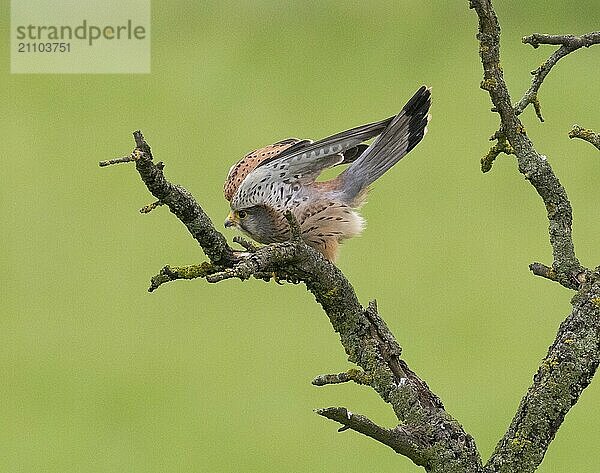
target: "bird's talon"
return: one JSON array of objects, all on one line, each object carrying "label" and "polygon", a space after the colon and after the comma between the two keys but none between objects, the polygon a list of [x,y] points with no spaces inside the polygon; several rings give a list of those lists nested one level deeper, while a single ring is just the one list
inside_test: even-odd
[{"label": "bird's talon", "polygon": [[233,239],[234,242],[245,248],[248,252],[252,253],[256,252],[259,248],[260,247],[256,245],[240,236],[235,236]]}]

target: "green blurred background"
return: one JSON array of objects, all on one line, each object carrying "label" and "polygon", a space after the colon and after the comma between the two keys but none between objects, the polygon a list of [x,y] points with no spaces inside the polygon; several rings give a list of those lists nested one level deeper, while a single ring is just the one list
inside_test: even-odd
[{"label": "green blurred background", "polygon": [[[148,295],[148,279],[165,264],[189,264],[205,259],[182,225],[164,208],[142,217],[137,210],[152,199],[129,164],[98,169],[97,161],[130,153],[133,130],[141,128],[171,180],[188,187],[219,226],[228,212],[220,190],[229,167],[247,151],[289,136],[317,138],[395,113],[423,82],[433,87],[434,100],[429,134],[414,152],[377,183],[363,212],[369,224],[364,235],[344,245],[338,264],[353,283],[363,304],[376,297],[382,314],[404,348],[405,357],[476,440],[486,459],[511,419],[561,321],[569,312],[571,292],[528,273],[530,261],[551,262],[544,207],[530,185],[517,173],[513,157],[500,156],[490,174],[482,175],[478,164],[498,123],[486,94],[478,88],[482,75],[475,38],[476,18],[466,2],[399,1],[241,2],[153,1],[151,75],[10,75],[7,41],[1,46],[0,74],[2,292],[0,362],[0,472],[111,472],[420,471],[411,462],[372,440],[350,431],[338,435],[337,425],[314,414],[311,409],[339,404],[388,426],[395,425],[391,410],[369,389],[351,384],[321,388],[309,384],[315,375],[351,367],[328,320],[303,286],[227,281],[214,286],[202,281],[172,283]],[[530,108],[522,116],[539,152],[547,154],[574,206],[574,237],[580,259],[586,265],[598,265],[600,155],[590,144],[566,138],[572,123],[599,129],[600,48],[594,47],[566,57],[547,78],[540,95],[546,123],[539,123]],[[535,50],[520,43],[521,36],[535,32],[579,34],[599,29],[600,9],[595,0],[568,6],[566,1],[496,2],[503,29],[502,63],[515,100],[529,86],[530,72],[552,52],[551,46]],[[543,472],[597,472],[600,380],[595,380],[565,421],[539,470]],[[1,2],[0,27],[8,38],[9,3]]]}]

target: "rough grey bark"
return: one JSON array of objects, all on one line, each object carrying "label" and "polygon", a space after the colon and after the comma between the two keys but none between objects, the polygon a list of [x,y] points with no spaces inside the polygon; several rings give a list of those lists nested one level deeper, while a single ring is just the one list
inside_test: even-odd
[{"label": "rough grey bark", "polygon": [[[524,396],[513,420],[488,462],[484,466],[473,439],[445,409],[442,402],[403,360],[401,347],[380,316],[374,301],[362,307],[350,283],[338,268],[301,241],[297,222],[288,214],[292,238],[287,242],[258,247],[240,238],[235,240],[244,249],[233,249],[216,229],[199,204],[187,190],[171,183],[165,178],[162,163],[154,163],[150,148],[139,131],[134,133],[136,147],[130,156],[101,162],[101,166],[123,162],[135,162],[136,168],[145,185],[158,201],[141,210],[146,213],[159,205],[165,205],[186,226],[210,261],[198,265],[182,266],[166,266],[151,280],[150,291],[177,279],[203,278],[212,283],[232,278],[246,279],[251,278],[304,283],[326,313],[350,360],[361,368],[341,373],[319,375],[312,382],[319,386],[352,381],[373,388],[384,401],[390,404],[399,422],[395,428],[385,428],[343,407],[332,407],[316,410],[317,414],[342,424],[340,431],[351,429],[381,442],[431,472],[528,472],[537,468],[569,409],[576,403],[582,390],[589,384],[600,361],[600,269],[593,270],[583,267],[577,259],[571,236],[572,210],[566,192],[555,175],[547,158],[536,152],[518,116],[531,102],[542,120],[537,94],[546,75],[557,61],[575,49],[600,43],[600,32],[579,36],[532,35],[523,41],[536,47],[540,44],[556,44],[562,46],[545,64],[535,71],[531,87],[516,105],[512,105],[500,65],[500,27],[490,0],[471,0],[470,5],[478,13],[480,53],[484,71],[483,89],[488,91],[500,120],[500,128],[491,138],[497,142],[482,160],[482,171],[489,171],[499,153],[515,155],[520,172],[530,181],[547,209],[550,242],[555,260],[550,267],[536,262],[530,266],[532,272],[577,291],[573,301],[573,311],[561,324],[556,338],[534,377],[533,384]],[[573,135],[594,143],[598,136],[587,130],[588,134],[572,131]]]},{"label": "rough grey bark", "polygon": [[543,121],[537,94],[545,77],[558,60],[581,47],[600,43],[600,31],[578,37],[569,35],[546,35],[536,34],[523,38],[523,42],[537,47],[541,44],[562,45],[544,64],[534,71],[532,85],[519,102],[513,107],[500,63],[500,25],[490,0],[471,0],[470,5],[477,13],[479,24],[477,37],[480,43],[479,50],[485,76],[480,87],[488,92],[500,119],[500,129],[491,137],[499,142],[482,161],[483,171],[490,170],[493,159],[501,152],[515,155],[519,170],[532,185],[542,200],[547,210],[549,239],[554,254],[551,267],[535,262],[529,267],[534,274],[546,277],[578,292],[573,299],[573,311],[563,322],[553,343],[534,377],[532,385],[523,398],[512,422],[484,468],[489,472],[532,472],[538,467],[566,414],[577,401],[582,391],[590,382],[600,362],[600,276],[598,268],[594,271],[582,266],[576,256],[571,234],[572,220],[572,209],[566,192],[553,171],[548,157],[537,152],[518,116],[529,103],[533,104],[539,118]]}]

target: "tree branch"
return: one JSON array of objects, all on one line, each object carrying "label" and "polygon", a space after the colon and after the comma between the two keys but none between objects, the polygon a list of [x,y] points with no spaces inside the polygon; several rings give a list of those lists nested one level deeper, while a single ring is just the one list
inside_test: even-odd
[{"label": "tree branch", "polygon": [[[361,306],[351,285],[340,270],[315,250],[305,244],[299,236],[297,224],[291,215],[287,215],[292,237],[290,241],[256,248],[247,242],[242,243],[248,252],[237,252],[230,247],[191,195],[184,188],[169,183],[163,173],[163,165],[153,164],[150,149],[140,132],[135,132],[136,147],[129,160],[135,161],[137,170],[150,192],[184,223],[211,261],[189,266],[165,266],[152,280],[150,290],[154,290],[166,282],[182,279],[204,278],[214,283],[233,278],[246,279],[251,277],[268,280],[275,276],[277,281],[303,282],[325,311],[334,329],[338,333],[349,360],[362,368],[342,374],[316,378],[315,385],[330,384],[335,376],[339,382],[350,379],[372,387],[393,409],[402,426],[389,430],[381,428],[361,416],[351,416],[350,428],[381,441],[386,431],[387,444],[416,463],[433,472],[463,471],[468,472],[481,471],[481,461],[473,439],[444,409],[443,404],[422,379],[413,372],[401,357],[401,348],[379,314],[374,301],[365,309]],[[334,411],[322,410],[320,414],[330,413],[334,417]]]},{"label": "tree branch", "polygon": [[534,275],[543,277],[552,281],[557,281],[557,277],[555,272],[552,268],[545,265],[541,263],[535,262],[529,265],[529,269],[531,270]]},{"label": "tree branch", "polygon": [[538,48],[540,44],[555,45],[560,45],[569,48],[571,52],[583,47],[588,47],[592,45],[600,43],[600,32],[592,32],[580,36],[572,35],[555,35],[535,33],[522,39],[523,44],[531,44],[534,48]]},{"label": "tree branch", "polygon": [[487,154],[481,159],[481,169],[483,173],[485,173],[491,170],[493,163],[499,154],[502,153],[509,155],[515,155],[514,150],[503,134],[497,131],[491,138],[490,136],[490,141],[498,140],[497,143],[491,147]]},{"label": "tree branch", "polygon": [[392,448],[395,452],[408,457],[414,456],[417,459],[416,464],[422,464],[426,462],[426,458],[419,458],[417,453],[425,447],[420,442],[419,436],[404,426],[398,426],[393,429],[386,429],[376,424],[366,417],[361,415],[352,413],[343,407],[329,407],[331,408],[318,409],[314,412],[322,416],[340,423],[344,426],[338,430],[341,432],[345,430],[350,429],[372,438]]},{"label": "tree branch", "polygon": [[554,258],[553,265],[557,282],[570,289],[578,289],[578,275],[584,271],[576,256],[572,238],[572,209],[565,190],[555,175],[547,158],[536,151],[526,133],[515,108],[511,105],[511,101],[500,64],[500,27],[490,0],[471,0],[470,6],[476,10],[479,20],[479,32],[477,36],[480,42],[480,55],[484,71],[484,78],[480,87],[488,92],[501,121],[500,131],[495,134],[495,138],[506,137],[517,159],[519,170],[533,186],[542,199],[546,208],[549,222],[549,236]]},{"label": "tree branch", "polygon": [[560,35],[534,34],[527,36],[522,39],[523,44],[531,44],[534,48],[538,48],[540,44],[557,45],[561,46],[541,65],[535,70],[530,72],[533,76],[532,83],[530,87],[515,107],[515,114],[519,116],[529,104],[533,104],[537,115],[540,121],[544,122],[537,94],[544,80],[554,65],[561,59],[570,53],[582,47],[588,47],[592,45],[600,43],[600,32],[593,32],[581,36],[567,35]]},{"label": "tree branch", "polygon": [[482,162],[482,171],[487,171],[500,153],[515,154],[520,171],[532,184],[546,206],[549,225],[549,238],[553,253],[552,267],[534,262],[530,267],[533,273],[577,290],[571,315],[561,324],[558,333],[507,431],[484,468],[473,438],[446,411],[441,401],[401,357],[402,349],[379,314],[375,301],[363,309],[350,283],[339,269],[301,240],[297,223],[291,214],[286,215],[292,237],[290,241],[259,247],[242,239],[236,240],[246,251],[234,251],[188,191],[167,181],[163,172],[164,164],[153,162],[151,150],[139,131],[134,133],[137,148],[128,156],[101,162],[99,166],[135,162],[138,173],[157,202],[143,208],[147,211],[164,204],[187,227],[210,261],[197,265],[164,267],[151,281],[150,292],[173,280],[203,278],[212,283],[234,278],[302,282],[321,305],[339,336],[349,360],[361,368],[314,378],[313,384],[321,386],[351,381],[372,387],[385,402],[390,404],[399,422],[395,428],[388,429],[377,425],[367,418],[338,407],[317,410],[317,414],[343,424],[341,430],[351,429],[383,443],[431,472],[533,471],[538,466],[568,411],[577,401],[581,392],[589,383],[600,361],[600,268],[592,271],[582,266],[576,257],[571,235],[572,211],[566,192],[556,177],[547,159],[535,150],[518,116],[529,103],[533,103],[541,120],[537,93],[547,73],[560,58],[580,47],[598,43],[597,32],[579,37],[565,36],[533,35],[526,41],[535,47],[539,44],[558,44],[562,45],[534,75],[532,85],[521,101],[513,108],[500,64],[500,31],[498,21],[490,0],[471,0],[469,5],[476,10],[479,20],[480,51],[484,72],[481,88],[488,91],[496,112],[500,115],[500,128],[491,139],[497,141]]},{"label": "tree branch", "polygon": [[334,374],[325,374],[317,376],[313,379],[312,384],[316,386],[323,386],[331,384],[338,384],[352,381],[360,385],[370,385],[374,380],[362,370],[352,369],[345,372]]},{"label": "tree branch", "polygon": [[560,326],[557,336],[534,378],[533,384],[524,397],[508,430],[500,441],[485,467],[486,472],[532,472],[538,467],[566,414],[577,401],[582,391],[590,382],[600,362],[600,273],[581,266],[576,256],[571,235],[572,211],[566,192],[555,175],[546,157],[538,153],[529,139],[518,116],[529,103],[537,104],[538,115],[541,119],[536,95],[542,82],[552,67],[559,59],[581,47],[599,43],[600,33],[592,33],[580,37],[568,36],[533,35],[522,40],[536,47],[540,44],[561,44],[561,48],[553,54],[547,62],[535,71],[532,85],[521,101],[513,108],[500,64],[500,27],[491,0],[470,0],[470,6],[476,10],[479,21],[480,54],[485,77],[480,87],[488,92],[500,119],[500,130],[493,137],[497,139],[507,139],[517,159],[519,171],[528,179],[542,199],[546,208],[549,224],[549,236],[554,258],[552,268],[536,262],[529,266],[534,274],[558,282],[564,286],[579,291],[573,300],[573,311]]},{"label": "tree branch", "polygon": [[164,266],[159,273],[151,278],[151,284],[147,292],[152,292],[165,283],[181,279],[188,279],[205,278],[219,271],[215,266],[207,262],[196,265],[178,266]]},{"label": "tree branch", "polygon": [[141,132],[136,130],[134,137],[136,144],[136,148],[132,154],[132,160],[135,161],[137,171],[149,190],[155,198],[163,204],[168,206],[171,212],[185,225],[192,236],[199,244],[212,263],[217,266],[231,266],[237,259],[233,250],[228,244],[224,236],[215,229],[207,215],[187,190],[180,186],[174,185],[167,181],[163,172],[164,165],[160,162],[156,164],[152,161],[153,157],[150,146],[145,141]]},{"label": "tree branch", "polygon": [[506,471],[533,472],[542,461],[550,443],[554,438],[567,413],[578,400],[581,393],[590,383],[600,362],[600,273],[599,268],[589,277],[593,282],[587,284],[574,299],[573,312],[562,322],[555,339],[533,379],[533,384],[526,393],[508,430],[498,444],[486,466],[487,472],[501,472]]}]

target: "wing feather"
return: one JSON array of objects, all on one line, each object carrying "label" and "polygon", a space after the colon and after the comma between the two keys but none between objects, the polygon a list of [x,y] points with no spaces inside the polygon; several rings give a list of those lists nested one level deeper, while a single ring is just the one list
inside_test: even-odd
[{"label": "wing feather", "polygon": [[247,154],[239,161],[231,167],[224,185],[224,195],[227,200],[231,200],[241,184],[252,171],[263,163],[274,159],[287,149],[292,148],[297,144],[302,143],[309,140],[300,140],[296,138],[289,138],[265,147],[257,149]]},{"label": "wing feather", "polygon": [[293,200],[301,200],[301,194],[303,185],[313,182],[323,170],[344,162],[344,153],[348,152],[348,162],[354,161],[365,149],[362,143],[382,133],[395,117],[391,117],[384,120],[367,124],[344,131],[315,142],[307,140],[297,142],[283,150],[275,156],[261,162],[251,171],[239,185],[231,200],[232,208],[240,208],[267,203],[273,204],[274,198],[280,191],[287,196],[293,195]]}]

